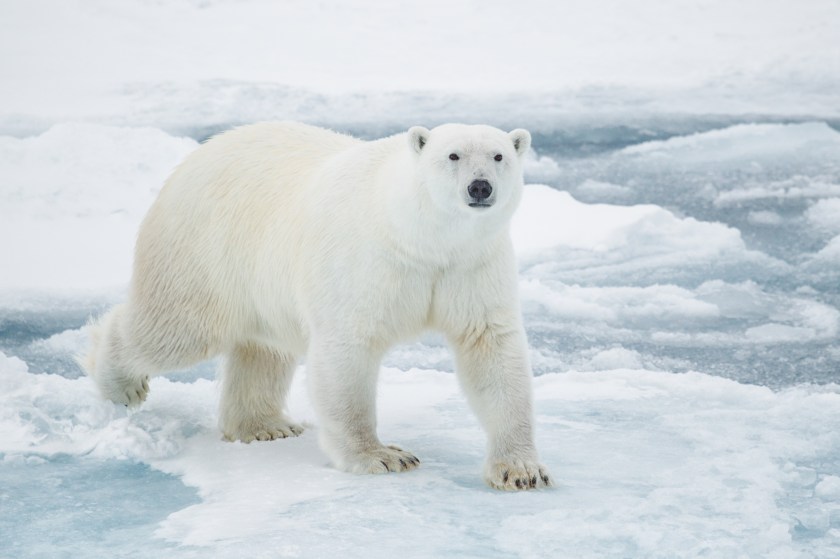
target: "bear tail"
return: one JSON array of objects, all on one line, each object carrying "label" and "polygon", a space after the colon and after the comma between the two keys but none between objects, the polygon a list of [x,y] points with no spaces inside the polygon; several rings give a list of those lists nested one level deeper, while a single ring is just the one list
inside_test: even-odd
[{"label": "bear tail", "polygon": [[103,346],[110,330],[116,326],[115,323],[122,311],[123,305],[116,305],[102,315],[97,318],[91,318],[86,325],[90,339],[90,343],[87,352],[75,355],[75,361],[86,374],[88,376],[96,380],[98,375],[98,365],[100,361],[99,357],[104,349]]}]

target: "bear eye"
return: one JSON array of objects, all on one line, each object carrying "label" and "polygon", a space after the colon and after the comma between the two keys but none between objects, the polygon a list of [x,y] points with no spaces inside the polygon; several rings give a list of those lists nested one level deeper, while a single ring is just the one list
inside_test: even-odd
[{"label": "bear eye", "polygon": [[494,160],[498,162],[498,161],[502,161],[503,157],[501,154],[496,154],[494,158]]},{"label": "bear eye", "polygon": [[449,156],[449,159],[453,161],[459,160],[459,156],[457,154],[453,153],[452,152]]}]

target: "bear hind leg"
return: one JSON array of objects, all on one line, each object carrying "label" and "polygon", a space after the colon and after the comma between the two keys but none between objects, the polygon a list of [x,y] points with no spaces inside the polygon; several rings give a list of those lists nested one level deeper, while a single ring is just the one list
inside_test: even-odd
[{"label": "bear hind leg", "polygon": [[117,305],[97,320],[90,322],[89,329],[92,344],[89,353],[76,359],[86,373],[93,379],[103,396],[116,403],[120,403],[130,407],[137,407],[145,400],[149,390],[149,377],[161,371],[137,357],[135,349],[127,339],[124,324],[126,312],[126,305]]},{"label": "bear hind leg", "polygon": [[230,441],[240,440],[247,443],[256,440],[270,440],[298,436],[304,431],[303,427],[291,421],[284,412],[285,404],[295,367],[295,360],[293,356],[256,343],[237,345],[227,356],[222,375],[222,391],[220,405],[220,426],[224,439]]}]

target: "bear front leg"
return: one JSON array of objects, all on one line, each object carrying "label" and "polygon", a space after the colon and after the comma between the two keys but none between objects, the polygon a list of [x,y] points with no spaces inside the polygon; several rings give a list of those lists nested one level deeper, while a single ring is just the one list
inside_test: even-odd
[{"label": "bear front leg", "polygon": [[[338,469],[357,474],[396,472],[411,470],[419,466],[419,461],[413,454],[393,445],[383,445],[377,436],[375,402],[380,355],[352,343],[319,343],[312,341],[306,369],[312,398],[319,421],[319,440],[322,448]],[[342,348],[339,353],[333,348]]]},{"label": "bear front leg", "polygon": [[518,490],[552,486],[552,481],[546,467],[539,462],[534,442],[532,406],[531,373],[527,355],[527,344],[523,329],[513,318],[513,324],[506,328],[497,323],[476,325],[450,340],[455,350],[457,374],[471,406],[488,434],[488,455],[484,469],[484,479],[493,489]]}]

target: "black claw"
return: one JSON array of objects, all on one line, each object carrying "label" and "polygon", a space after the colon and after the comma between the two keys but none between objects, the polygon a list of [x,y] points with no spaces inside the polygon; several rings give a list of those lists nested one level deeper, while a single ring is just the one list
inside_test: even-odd
[{"label": "black claw", "polygon": [[509,472],[507,471],[506,470],[503,474],[503,483],[507,483],[509,478]]},{"label": "black claw", "polygon": [[547,486],[551,485],[550,484],[550,481],[548,476],[547,475],[543,475],[542,478],[543,483]]},{"label": "black claw", "polygon": [[399,459],[400,463],[403,469],[407,468],[407,464],[405,460],[401,458]]},{"label": "black claw", "polygon": [[515,483],[517,488],[522,488],[524,484],[523,483],[521,479],[517,478]]},{"label": "black claw", "polygon": [[536,487],[537,480],[537,476],[535,475],[531,477],[530,482],[530,487]]},{"label": "black claw", "polygon": [[384,460],[380,460],[380,462],[386,469],[389,473],[391,471],[388,465]]}]

